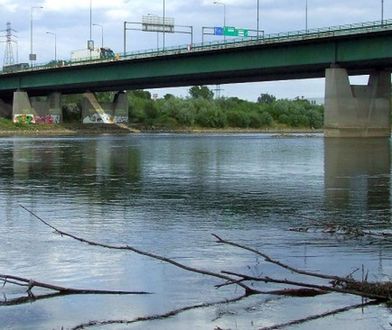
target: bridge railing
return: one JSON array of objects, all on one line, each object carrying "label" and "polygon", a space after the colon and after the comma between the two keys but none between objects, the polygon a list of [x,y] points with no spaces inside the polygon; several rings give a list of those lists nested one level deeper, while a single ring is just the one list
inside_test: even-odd
[{"label": "bridge railing", "polygon": [[[96,59],[92,60],[88,58],[77,61],[60,61],[36,65],[19,71],[31,71],[58,68],[116,61],[139,59],[154,57],[167,56],[192,52],[203,52],[213,50],[241,47],[252,45],[271,44],[306,40],[309,39],[318,39],[338,36],[360,34],[362,33],[392,30],[392,19],[368,22],[340,25],[322,28],[315,28],[311,29],[259,35],[261,36],[248,37],[233,39],[227,39],[224,41],[215,41],[198,43],[169,47],[162,48],[128,52],[124,54],[117,54],[116,58],[106,59]],[[1,72],[1,74],[13,73],[11,72]]]}]

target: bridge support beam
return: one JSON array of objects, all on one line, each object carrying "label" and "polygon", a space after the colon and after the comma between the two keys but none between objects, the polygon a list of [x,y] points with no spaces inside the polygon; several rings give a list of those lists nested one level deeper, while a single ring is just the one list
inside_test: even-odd
[{"label": "bridge support beam", "polygon": [[113,102],[107,102],[99,103],[94,93],[87,92],[83,94],[82,109],[82,122],[86,124],[111,124],[128,123],[128,101],[127,96],[125,92],[118,92],[115,96]]},{"label": "bridge support beam", "polygon": [[12,115],[14,123],[25,123],[56,124],[61,122],[62,118],[61,97],[61,93],[52,93],[46,97],[42,98],[29,98],[27,92],[21,91],[16,91],[13,96]]},{"label": "bridge support beam", "polygon": [[366,85],[350,85],[349,78],[346,70],[342,68],[331,68],[326,70],[324,129],[325,137],[390,137],[391,133],[390,120],[391,98],[391,74],[385,71],[377,71],[370,74],[368,84]]}]

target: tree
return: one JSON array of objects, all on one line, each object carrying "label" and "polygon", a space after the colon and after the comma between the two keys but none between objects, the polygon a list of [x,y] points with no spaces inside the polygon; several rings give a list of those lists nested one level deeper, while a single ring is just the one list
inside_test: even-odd
[{"label": "tree", "polygon": [[130,94],[136,97],[149,100],[151,99],[151,93],[147,91],[141,90],[133,90],[135,91],[131,91]]},{"label": "tree", "polygon": [[206,86],[194,86],[189,89],[189,93],[191,97],[191,98],[195,99],[197,98],[201,98],[209,100],[212,100],[214,96],[214,93]]},{"label": "tree", "polygon": [[163,98],[165,99],[163,100],[169,101],[167,100],[173,99],[176,97],[172,94],[168,93],[166,94],[165,94]]},{"label": "tree", "polygon": [[276,97],[267,93],[263,93],[258,97],[257,102],[260,103],[271,104],[275,102],[276,101]]}]

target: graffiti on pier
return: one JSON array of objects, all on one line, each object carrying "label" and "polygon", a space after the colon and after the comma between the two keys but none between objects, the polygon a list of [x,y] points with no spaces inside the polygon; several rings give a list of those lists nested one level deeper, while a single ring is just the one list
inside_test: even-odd
[{"label": "graffiti on pier", "polygon": [[35,123],[40,124],[59,124],[60,122],[60,115],[44,115],[40,116],[38,115],[36,116],[35,117]]},{"label": "graffiti on pier", "polygon": [[88,116],[87,116],[83,119],[83,123],[86,124],[112,124],[113,122],[113,121],[110,116],[105,113],[100,114],[98,113],[94,113]]},{"label": "graffiti on pier", "polygon": [[123,123],[128,123],[128,116],[114,116],[114,123],[118,124]]},{"label": "graffiti on pier", "polygon": [[13,122],[17,124],[22,124],[26,125],[33,124],[35,123],[35,119],[33,114],[18,114],[13,116]]}]

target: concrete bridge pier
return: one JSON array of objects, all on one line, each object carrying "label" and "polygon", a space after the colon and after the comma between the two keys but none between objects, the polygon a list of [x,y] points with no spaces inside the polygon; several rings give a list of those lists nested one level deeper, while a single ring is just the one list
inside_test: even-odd
[{"label": "concrete bridge pier", "polygon": [[118,92],[114,97],[113,102],[105,102],[99,103],[94,93],[87,92],[83,94],[82,109],[82,122],[86,124],[111,124],[128,123],[128,101],[127,96],[125,92]]},{"label": "concrete bridge pier", "polygon": [[348,73],[345,68],[330,68],[326,70],[324,126],[325,137],[390,137],[391,128],[390,118],[391,100],[391,73],[384,71],[377,71],[370,73],[368,85],[350,85]]},{"label": "concrete bridge pier", "polygon": [[29,98],[28,93],[24,91],[16,91],[13,95],[12,115],[14,123],[22,123],[29,124],[33,123],[48,124],[59,124],[62,120],[61,93],[56,92],[52,93],[45,97],[35,97]]}]

